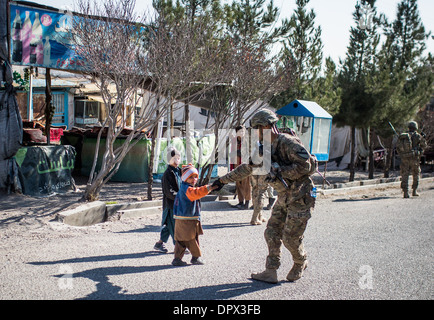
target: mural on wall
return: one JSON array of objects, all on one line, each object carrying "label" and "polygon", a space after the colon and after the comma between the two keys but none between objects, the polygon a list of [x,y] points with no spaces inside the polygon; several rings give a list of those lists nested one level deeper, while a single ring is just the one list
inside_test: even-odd
[{"label": "mural on wall", "polygon": [[74,147],[68,145],[66,146],[37,146],[20,148],[14,157],[18,166],[18,176],[21,186],[23,194],[34,196],[44,196],[74,190],[74,182],[72,176],[76,156],[76,152]]},{"label": "mural on wall", "polygon": [[71,12],[63,13],[45,10],[28,6],[11,4],[10,9],[11,15],[10,19],[11,23],[11,60],[12,64],[25,65],[57,69],[74,70],[79,70],[83,63],[68,43],[67,36],[72,24],[73,16]]}]

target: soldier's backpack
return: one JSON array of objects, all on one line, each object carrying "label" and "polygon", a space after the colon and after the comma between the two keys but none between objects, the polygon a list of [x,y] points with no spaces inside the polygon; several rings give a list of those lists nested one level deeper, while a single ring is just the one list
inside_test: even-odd
[{"label": "soldier's backpack", "polygon": [[396,146],[398,154],[403,155],[408,154],[406,155],[410,155],[412,152],[412,142],[411,137],[409,133],[401,133],[398,138],[397,144]]},{"label": "soldier's backpack", "polygon": [[[318,169],[318,161],[315,155],[311,154],[304,148],[304,150],[302,150],[301,154],[299,153],[300,156],[304,158],[308,157],[308,162],[309,162],[311,166],[310,171],[306,174],[309,176],[310,176],[316,173]],[[301,140],[297,137],[298,141],[302,144]]]},{"label": "soldier's backpack", "polygon": [[[306,159],[310,164],[310,170],[306,175],[310,176],[316,173],[318,169],[318,161],[315,155],[309,153],[305,147],[304,146],[300,148],[297,153],[299,157]],[[300,140],[298,136],[295,136],[291,134],[287,134],[296,138],[298,142],[302,145],[303,145],[301,140]],[[277,143],[280,143],[280,139],[279,142]]]}]

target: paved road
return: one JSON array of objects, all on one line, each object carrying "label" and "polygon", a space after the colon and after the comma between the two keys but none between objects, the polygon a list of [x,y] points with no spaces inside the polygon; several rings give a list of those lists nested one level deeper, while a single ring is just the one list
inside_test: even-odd
[{"label": "paved road", "polygon": [[[7,230],[1,230],[0,255],[0,299],[171,299],[191,300],[235,299],[252,300],[333,299],[419,299],[430,300],[434,299],[433,233],[434,183],[425,188],[419,198],[403,199],[397,191],[385,191],[374,194],[367,193],[319,199],[313,216],[305,234],[305,245],[309,255],[310,264],[302,279],[294,283],[283,281],[292,264],[289,253],[283,249],[282,265],[278,272],[280,284],[272,285],[250,280],[250,273],[263,270],[267,252],[263,236],[265,225],[249,226],[251,210],[234,211],[228,208],[216,210],[211,204],[203,212],[204,235],[200,238],[206,264],[202,266],[171,267],[172,254],[159,254],[152,250],[159,233],[159,216],[154,216],[109,222],[88,227],[71,227],[52,221],[45,225],[29,224],[26,232],[19,236]],[[168,243],[169,250],[173,250],[173,245]]]}]

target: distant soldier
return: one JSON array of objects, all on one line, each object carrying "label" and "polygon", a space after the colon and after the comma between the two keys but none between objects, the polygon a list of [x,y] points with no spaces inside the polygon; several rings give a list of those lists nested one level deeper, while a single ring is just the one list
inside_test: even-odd
[{"label": "distant soldier", "polygon": [[404,198],[409,198],[408,187],[409,174],[413,174],[413,182],[412,187],[413,191],[412,196],[418,196],[417,190],[419,182],[419,178],[421,170],[420,167],[420,161],[423,151],[426,147],[426,141],[423,135],[422,135],[417,132],[418,126],[415,121],[410,121],[408,125],[409,132],[400,134],[397,143],[397,151],[401,158],[400,171],[402,177],[401,186],[404,194]]},{"label": "distant soldier", "polygon": [[[265,231],[265,237],[268,247],[269,253],[266,260],[266,270],[260,273],[252,274],[253,279],[277,284],[277,270],[280,265],[282,242],[292,255],[294,264],[287,276],[287,281],[295,281],[301,278],[304,270],[307,266],[307,256],[302,242],[304,233],[315,204],[315,199],[312,195],[313,183],[310,177],[317,169],[317,162],[315,157],[310,155],[298,138],[289,134],[280,134],[275,125],[278,120],[277,116],[269,110],[263,109],[255,114],[251,120],[251,127],[259,130],[259,140],[266,144],[271,143],[271,169],[267,176],[268,183],[277,191],[278,195]],[[224,184],[244,179],[252,174],[256,165],[250,163],[240,165],[234,170],[216,180],[214,184],[219,185],[220,189]],[[271,129],[271,141],[264,141],[264,129]]]},{"label": "distant soldier", "polygon": [[[253,212],[250,224],[253,225],[260,225],[267,220],[262,216],[262,209],[270,210],[274,204],[275,200],[273,193],[273,189],[268,183],[266,175],[262,174],[263,175],[252,175],[251,180],[252,188],[252,192]],[[257,149],[253,152],[259,152],[259,156],[263,157],[263,148],[259,145]],[[264,197],[268,198],[268,205],[264,209]],[[269,154],[265,155],[270,157]]]},{"label": "distant soldier", "polygon": [[251,179],[252,185],[252,192],[253,212],[250,224],[253,225],[259,225],[266,221],[262,216],[263,204],[263,196],[267,191],[268,187],[267,176],[263,175],[253,175]]}]

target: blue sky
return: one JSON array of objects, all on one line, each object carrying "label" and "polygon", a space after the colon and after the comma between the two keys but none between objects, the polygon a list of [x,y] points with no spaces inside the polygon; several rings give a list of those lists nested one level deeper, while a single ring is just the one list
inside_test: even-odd
[{"label": "blue sky", "polygon": [[[344,59],[349,40],[349,33],[350,27],[355,25],[352,15],[355,6],[358,0],[310,0],[307,8],[315,10],[316,16],[316,25],[322,26],[322,39],[324,46],[324,57],[331,56],[334,61],[338,64],[338,58]],[[432,15],[434,11],[434,0],[419,0],[418,3],[420,16],[427,31],[431,31],[434,35],[434,20]],[[377,0],[376,5],[378,12],[385,13],[389,21],[395,20],[397,5],[401,0]],[[281,18],[289,18],[296,7],[295,0],[274,0],[274,5],[281,9]],[[63,9],[67,6],[71,9],[74,9],[74,0],[33,0],[35,2]],[[139,14],[152,7],[152,0],[136,0],[136,9]],[[434,54],[434,41],[432,37],[427,41],[427,48],[426,53],[430,52]]]}]

